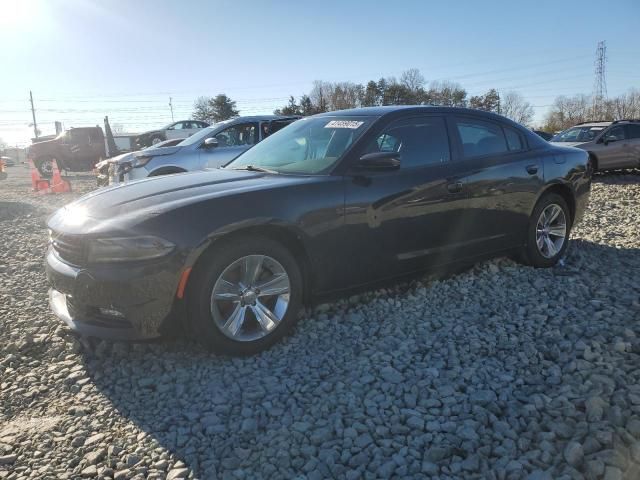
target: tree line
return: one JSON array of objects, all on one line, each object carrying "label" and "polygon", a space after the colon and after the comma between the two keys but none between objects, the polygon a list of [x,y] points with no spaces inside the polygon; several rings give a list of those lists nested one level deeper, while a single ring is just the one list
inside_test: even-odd
[{"label": "tree line", "polygon": [[[514,91],[500,92],[494,87],[482,94],[470,96],[460,83],[449,81],[433,81],[428,84],[419,69],[413,68],[402,73],[400,77],[383,77],[378,80],[371,80],[366,83],[315,81],[310,91],[296,99],[292,94],[287,104],[275,110],[273,114],[306,116],[338,110],[362,107],[392,105],[435,105],[472,108],[497,113],[531,128],[534,116],[533,106],[520,94]],[[547,113],[540,129],[550,132],[557,132],[583,121],[594,120],[613,120],[625,118],[640,118],[640,90],[632,89],[626,93],[611,99],[594,99],[588,95],[564,96],[557,97]],[[199,97],[194,104],[193,119],[214,123],[240,115],[235,102],[225,94],[220,94],[215,97]]]},{"label": "tree line", "polygon": [[275,110],[273,113],[287,115],[309,115],[343,109],[362,107],[392,105],[436,105],[472,108],[499,113],[525,125],[531,124],[534,115],[533,108],[518,92],[507,92],[501,95],[496,89],[490,89],[484,94],[472,96],[459,84],[451,81],[434,81],[428,84],[419,70],[412,68],[402,73],[399,79],[394,77],[384,77],[377,80],[371,80],[366,83],[315,81],[310,92],[301,96],[298,100],[291,96],[287,105]]},{"label": "tree line", "polygon": [[558,96],[545,117],[542,128],[547,131],[552,132],[560,131],[582,122],[599,120],[606,121],[635,118],[640,120],[640,89],[632,88],[625,93],[609,99],[596,99],[591,96],[582,94],[571,96]]}]

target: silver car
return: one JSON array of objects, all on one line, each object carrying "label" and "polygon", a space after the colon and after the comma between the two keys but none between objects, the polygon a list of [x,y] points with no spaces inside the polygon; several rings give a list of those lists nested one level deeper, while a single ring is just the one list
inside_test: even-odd
[{"label": "silver car", "polygon": [[300,118],[296,116],[286,116],[266,115],[241,117],[222,122],[202,130],[172,147],[149,148],[124,158],[119,162],[111,164],[110,184],[132,181],[154,176],[214,168],[224,165],[263,139]]},{"label": "silver car", "polygon": [[576,147],[589,152],[593,168],[597,171],[628,168],[640,168],[640,120],[618,120],[620,121],[594,122],[584,122],[561,132],[554,136],[550,141],[559,145]]}]

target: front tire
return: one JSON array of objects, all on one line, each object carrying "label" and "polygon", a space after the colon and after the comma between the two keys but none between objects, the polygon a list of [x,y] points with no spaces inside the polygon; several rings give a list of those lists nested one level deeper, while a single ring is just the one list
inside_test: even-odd
[{"label": "front tire", "polygon": [[571,227],[571,215],[566,202],[562,196],[554,193],[547,193],[540,198],[530,218],[527,234],[527,243],[523,255],[527,264],[537,268],[546,268],[554,266],[564,254],[568,246]]},{"label": "front tire", "polygon": [[297,320],[303,297],[303,283],[301,271],[296,258],[282,245],[268,238],[260,237],[242,237],[229,241],[224,241],[212,248],[198,263],[189,282],[187,301],[190,333],[199,341],[214,351],[232,355],[249,355],[264,350],[278,341],[292,329]]},{"label": "front tire", "polygon": [[57,160],[51,157],[45,157],[39,159],[35,162],[35,166],[37,169],[41,177],[47,179],[52,178],[53,172],[53,162]]}]

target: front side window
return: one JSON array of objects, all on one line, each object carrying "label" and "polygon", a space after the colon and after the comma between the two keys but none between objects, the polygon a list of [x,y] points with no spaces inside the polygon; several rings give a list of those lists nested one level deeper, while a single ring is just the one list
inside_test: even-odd
[{"label": "front side window", "polygon": [[364,153],[383,152],[396,152],[400,154],[400,164],[402,169],[448,162],[450,157],[449,141],[444,118],[434,116],[426,116],[400,120],[395,122],[390,125],[368,145]]},{"label": "front side window", "polygon": [[604,141],[617,141],[626,139],[624,126],[620,125],[610,128],[604,135]]},{"label": "front side window", "polygon": [[456,127],[460,136],[463,149],[464,156],[468,158],[489,155],[493,155],[508,152],[507,142],[501,127],[496,124],[476,119],[458,118],[456,121]]},{"label": "front side window", "polygon": [[88,145],[90,142],[89,136],[87,132],[82,130],[77,131],[71,130],[70,133],[70,143],[77,145]]},{"label": "front side window", "polygon": [[216,138],[220,147],[229,147],[253,145],[257,142],[257,130],[255,122],[248,124],[241,124],[232,126],[215,135]]},{"label": "front side window", "polygon": [[241,155],[225,167],[231,169],[241,169],[250,166],[260,167],[280,173],[305,174],[321,174],[328,173],[341,158],[347,150],[363,133],[375,118],[363,116],[324,116],[322,117],[310,117],[299,120],[276,132]]}]

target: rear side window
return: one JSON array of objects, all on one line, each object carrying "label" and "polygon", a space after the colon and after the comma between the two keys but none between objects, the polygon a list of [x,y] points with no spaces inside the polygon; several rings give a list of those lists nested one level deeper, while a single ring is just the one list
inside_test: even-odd
[{"label": "rear side window", "polygon": [[524,141],[521,135],[514,129],[510,127],[503,127],[504,129],[508,147],[510,151],[520,151],[525,149]]},{"label": "rear side window", "polygon": [[476,119],[464,118],[457,118],[455,122],[462,143],[464,156],[468,158],[496,154],[500,154],[509,151],[504,133],[501,127],[496,124]]},{"label": "rear side window", "polygon": [[394,151],[400,153],[401,169],[448,162],[450,158],[449,142],[444,117],[426,116],[400,120],[389,125],[367,148],[366,153]]},{"label": "rear side window", "polygon": [[640,139],[640,124],[628,124],[627,127],[627,138],[630,139]]}]

